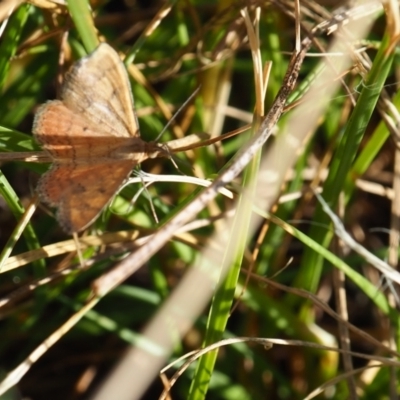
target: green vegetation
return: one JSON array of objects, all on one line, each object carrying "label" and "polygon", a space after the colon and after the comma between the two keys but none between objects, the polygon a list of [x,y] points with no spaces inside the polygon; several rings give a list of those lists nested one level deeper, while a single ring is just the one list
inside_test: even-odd
[{"label": "green vegetation", "polygon": [[[347,24],[337,27],[331,8],[304,1],[299,18],[293,2],[283,0],[255,3],[245,13],[237,2],[200,1],[138,2],[93,1],[69,0],[67,6],[49,2],[48,10],[35,1],[11,9],[12,1],[0,5],[0,180],[0,316],[0,370],[4,378],[1,388],[13,386],[3,399],[18,389],[27,398],[87,399],[103,384],[108,373],[130,350],[135,363],[125,366],[129,381],[116,383],[123,392],[112,398],[158,399],[170,378],[172,399],[301,399],[324,395],[336,399],[387,399],[400,390],[396,348],[400,338],[396,273],[385,279],[374,265],[335,235],[333,224],[312,191],[319,191],[361,247],[398,269],[399,206],[398,57],[396,46],[400,31],[399,8],[375,9],[372,3],[343,16]],[[39,177],[48,169],[49,159],[32,136],[32,122],[39,105],[58,97],[63,76],[73,63],[92,52],[104,40],[120,54],[130,77],[142,140],[165,143],[169,157],[150,159],[133,169],[130,184],[124,186],[96,221],[79,236],[79,244],[58,225],[55,210],[38,201],[35,189]],[[301,65],[299,78],[266,145],[253,147],[255,155],[245,167],[235,164],[262,132],[264,118],[272,110],[276,94],[290,83],[285,77],[296,42],[296,21],[301,23],[301,40],[311,32],[313,43]],[[226,180],[225,189],[190,215],[190,207],[208,184],[225,178],[230,168],[244,171]],[[107,286],[101,278],[118,265],[128,269],[122,284]],[[190,138],[199,133],[204,141],[185,151],[173,151],[173,140]],[[163,367],[174,362],[162,380],[157,376]],[[111,178],[106,174],[95,178],[107,185]],[[208,141],[237,130],[236,136]],[[210,345],[204,354],[190,353]],[[40,156],[42,162],[26,162]]]}]

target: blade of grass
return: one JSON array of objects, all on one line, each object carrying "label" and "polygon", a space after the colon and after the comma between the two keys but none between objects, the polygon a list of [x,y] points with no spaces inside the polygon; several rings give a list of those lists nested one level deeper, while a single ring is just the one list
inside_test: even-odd
[{"label": "blade of grass", "polygon": [[8,21],[7,26],[1,38],[0,45],[0,91],[1,93],[10,67],[10,61],[15,54],[17,49],[22,32],[23,27],[24,27],[29,14],[30,6],[29,4],[22,4],[10,17]]},{"label": "blade of grass", "polygon": [[39,99],[43,100],[43,88],[52,77],[55,69],[53,59],[55,53],[49,53],[46,58],[46,62],[43,62],[43,58],[39,55],[35,56],[30,63],[25,65],[17,79],[10,85],[2,96],[0,102],[0,124],[5,127],[9,128],[18,126],[37,103]]},{"label": "blade of grass", "polygon": [[[238,198],[238,205],[230,234],[230,238],[226,248],[224,258],[231,258],[234,253],[232,264],[225,278],[216,293],[213,299],[207,325],[207,330],[203,346],[210,345],[222,339],[230,314],[230,310],[234,300],[235,290],[237,285],[244,254],[248,240],[248,235],[252,211],[252,205],[254,198],[256,178],[260,162],[261,150],[252,160],[246,169],[242,188],[246,188],[245,193]],[[208,387],[219,351],[214,350],[201,357],[196,369],[189,394],[188,399],[203,399]]]},{"label": "blade of grass", "polygon": [[337,256],[321,244],[319,240],[315,240],[284,221],[273,215],[265,213],[263,210],[258,210],[258,213],[266,218],[270,219],[275,224],[276,224],[306,245],[307,248],[315,252],[322,258],[324,258],[337,268],[344,272],[355,284],[361,288],[363,292],[367,295],[384,314],[389,316],[393,316],[397,314],[396,310],[390,306],[387,299],[383,293],[378,290],[376,286],[363,276],[356,271]]},{"label": "blade of grass", "polygon": [[[0,193],[3,197],[10,208],[17,221],[23,217],[25,211],[17,195],[1,171],[0,172]],[[31,225],[28,224],[23,232],[29,250],[39,249],[41,246]],[[14,246],[19,237],[12,236],[2,250],[0,254],[0,269],[3,264],[11,253]],[[37,260],[33,263],[36,278],[37,277],[43,276],[45,272],[45,259]]]},{"label": "blade of grass", "polygon": [[136,56],[140,49],[143,45],[147,38],[151,35],[161,22],[163,18],[167,16],[176,2],[178,0],[168,0],[154,17],[150,24],[148,24],[146,28],[140,36],[138,40],[136,40],[135,44],[127,54],[125,58],[124,62],[127,66],[133,62]]},{"label": "blade of grass", "polygon": [[[244,170],[244,178],[242,184],[243,190],[238,200],[238,205],[223,259],[222,265],[229,265],[229,259],[232,264],[213,299],[208,319],[207,328],[203,348],[221,340],[226,328],[234,298],[245,251],[247,246],[250,229],[252,213],[252,205],[255,200],[257,181],[261,157],[261,148]],[[263,78],[263,69],[260,51],[259,28],[260,9],[256,9],[256,27],[252,26],[248,10],[246,9],[241,11],[246,25],[253,58],[253,62],[256,98],[256,110],[252,130],[252,137],[258,131],[261,119],[264,114],[264,108],[265,88],[267,84]],[[203,399],[208,390],[209,385],[215,366],[218,350],[214,350],[203,355],[200,359],[193,378],[188,398],[192,400]]]},{"label": "blade of grass", "polygon": [[73,20],[87,52],[90,53],[96,49],[99,44],[98,35],[94,23],[92,16],[91,7],[87,0],[68,0],[68,7]]},{"label": "blade of grass", "polygon": [[[333,158],[328,177],[324,185],[323,196],[333,209],[337,203],[339,194],[344,187],[348,173],[354,160],[365,131],[380,95],[383,86],[390,70],[394,57],[394,53],[386,54],[391,39],[385,34],[378,53],[374,61],[370,72],[367,77],[362,91],[348,123],[338,148]],[[297,277],[294,283],[296,287],[303,288],[314,293],[319,283],[322,271],[322,257],[308,247],[302,259]],[[323,212],[322,207],[318,205],[315,212],[312,226],[310,232],[310,238],[318,241],[327,248],[333,236],[333,231],[326,231],[324,227],[330,222],[328,216]],[[290,301],[296,301],[292,296]]]},{"label": "blade of grass", "polygon": [[2,126],[0,126],[0,151],[8,152],[12,151],[14,152],[35,151],[40,150],[40,147],[36,144],[31,136],[21,132]]},{"label": "blade of grass", "polygon": [[[346,188],[345,192],[350,195],[354,188],[356,179],[362,176],[375,158],[390,135],[390,133],[385,123],[381,121],[375,130],[368,142],[358,156],[350,172],[347,177],[346,184]],[[400,92],[397,92],[392,100],[394,106],[398,109],[400,109]]]}]

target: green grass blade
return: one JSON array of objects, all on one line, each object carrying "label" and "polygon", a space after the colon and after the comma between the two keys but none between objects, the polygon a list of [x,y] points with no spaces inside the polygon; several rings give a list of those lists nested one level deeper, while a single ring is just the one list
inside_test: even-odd
[{"label": "green grass blade", "polygon": [[68,6],[73,20],[87,52],[90,53],[94,51],[97,47],[99,43],[97,31],[95,27],[89,2],[86,0],[68,0]]},{"label": "green grass blade", "polygon": [[[337,203],[339,195],[345,184],[347,175],[350,170],[362,139],[378,100],[383,86],[390,70],[395,55],[386,53],[390,39],[385,35],[378,53],[374,61],[370,72],[368,75],[359,98],[351,116],[333,159],[327,180],[324,185],[323,197],[333,209]],[[308,248],[303,256],[301,265],[294,286],[303,288],[314,293],[319,283],[322,270],[322,257],[314,251]],[[329,225],[329,218],[318,204],[314,216],[315,223],[310,230],[310,238],[318,241],[327,248],[334,233],[325,230],[324,226]]]},{"label": "green grass blade", "polygon": [[35,142],[31,136],[21,132],[2,126],[0,126],[0,151],[7,152],[37,151],[41,149]]},{"label": "green grass blade", "polygon": [[[17,195],[1,171],[0,172],[0,195],[2,195],[17,221],[23,216],[25,211]],[[31,225],[29,223],[23,232],[27,245],[30,250],[37,249],[41,247],[37,237]],[[20,236],[11,236],[0,253],[0,267],[11,253],[19,237]],[[43,276],[45,264],[44,260],[39,260],[34,263],[34,267],[36,272],[36,276]]]},{"label": "green grass blade", "polygon": [[[230,315],[230,311],[232,306],[242,264],[244,254],[248,240],[248,233],[250,225],[252,210],[252,203],[254,199],[255,187],[254,182],[258,172],[260,161],[261,152],[259,152],[246,169],[243,186],[246,192],[240,196],[233,224],[230,232],[230,236],[224,256],[224,260],[233,256],[233,261],[226,276],[223,280],[214,297],[208,319],[206,335],[204,342],[205,347],[222,339]],[[203,399],[207,392],[212,373],[214,369],[218,351],[216,350],[208,353],[201,357],[197,366],[192,383],[188,399],[192,400],[199,399]],[[223,260],[222,265],[227,264]]]},{"label": "green grass blade", "polygon": [[[346,193],[351,193],[353,188],[354,190],[355,180],[362,176],[375,158],[379,153],[386,141],[390,135],[390,133],[385,123],[381,121],[378,126],[375,130],[368,142],[362,150],[360,154],[357,158],[347,179]],[[397,92],[394,97],[392,101],[394,106],[398,109],[400,109],[400,92]]]},{"label": "green grass blade", "polygon": [[17,49],[22,32],[22,30],[25,25],[29,12],[31,6],[28,4],[23,4],[10,16],[5,30],[2,35],[0,43],[0,92],[2,92],[10,66],[10,61],[15,54]]}]

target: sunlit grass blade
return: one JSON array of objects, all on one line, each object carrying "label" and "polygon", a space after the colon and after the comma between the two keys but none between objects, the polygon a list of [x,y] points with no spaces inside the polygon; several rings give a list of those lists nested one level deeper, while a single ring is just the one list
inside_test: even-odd
[{"label": "sunlit grass blade", "polygon": [[[379,51],[375,58],[371,70],[366,78],[362,91],[341,139],[332,161],[328,177],[324,185],[322,194],[324,198],[333,209],[336,205],[341,191],[345,188],[346,177],[350,170],[359,148],[360,143],[362,139],[378,100],[383,86],[386,80],[394,58],[394,53],[387,54],[387,50],[390,42],[388,36],[384,36]],[[307,249],[302,259],[301,268],[300,266],[295,284],[314,293],[320,280],[322,268],[322,260],[319,254],[310,249]],[[310,238],[319,241],[322,245],[327,247],[332,237],[332,232],[327,231],[323,225],[329,225],[329,219],[320,206],[317,206],[314,216],[314,223],[311,228],[310,233]]]}]

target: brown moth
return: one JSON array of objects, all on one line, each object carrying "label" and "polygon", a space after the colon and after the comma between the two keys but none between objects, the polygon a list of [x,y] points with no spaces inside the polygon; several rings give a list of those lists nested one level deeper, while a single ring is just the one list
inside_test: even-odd
[{"label": "brown moth", "polygon": [[34,117],[33,134],[49,155],[53,163],[50,169],[40,179],[37,190],[41,199],[48,204],[57,208],[57,220],[65,231],[71,233],[78,232],[89,226],[112,200],[117,191],[135,166],[150,157],[169,156],[165,146],[142,140],[139,135],[139,126],[135,112],[130,84],[126,70],[115,50],[106,43],[102,43],[93,53],[75,63],[65,77],[61,90],[60,100],[49,101],[41,106]]}]

